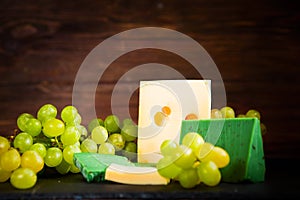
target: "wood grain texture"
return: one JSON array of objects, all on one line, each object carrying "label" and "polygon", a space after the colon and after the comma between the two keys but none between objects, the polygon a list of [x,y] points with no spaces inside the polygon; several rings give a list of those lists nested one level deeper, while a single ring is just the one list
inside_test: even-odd
[{"label": "wood grain texture", "polygon": [[[266,157],[299,157],[300,143],[299,126],[299,83],[300,61],[299,57],[300,47],[300,15],[298,1],[266,0],[256,1],[224,1],[220,0],[204,1],[155,0],[151,1],[113,0],[96,1],[92,0],[62,1],[53,0],[35,1],[1,0],[0,8],[0,135],[11,134],[16,126],[16,117],[23,112],[35,113],[40,106],[46,103],[51,103],[57,106],[59,110],[64,106],[72,103],[72,90],[77,71],[85,58],[94,47],[112,35],[134,28],[153,26],[173,29],[189,36],[202,45],[210,55],[218,67],[224,81],[228,105],[234,107],[238,113],[243,113],[252,107],[260,110],[263,116],[262,120],[267,126],[268,132],[264,139]],[[125,54],[112,63],[102,76],[96,91],[95,108],[99,117],[104,117],[111,113],[110,102],[114,86],[125,73],[137,66],[147,63],[159,63],[172,67],[189,79],[202,78],[187,61],[169,52],[151,49],[145,49]],[[133,119],[137,120],[138,93],[134,92],[129,102],[120,102],[116,109],[125,114],[128,108]],[[138,81],[132,79],[121,82],[120,99],[127,97],[130,89],[138,86]],[[178,78],[159,73],[154,77],[148,79],[156,79],[160,77]],[[87,81],[82,92],[88,94],[89,81]],[[78,110],[92,109],[90,103]],[[82,119],[85,124],[90,120],[86,117]]]}]

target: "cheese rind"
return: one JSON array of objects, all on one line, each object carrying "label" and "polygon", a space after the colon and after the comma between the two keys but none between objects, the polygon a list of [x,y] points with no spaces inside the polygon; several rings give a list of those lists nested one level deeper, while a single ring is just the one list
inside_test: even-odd
[{"label": "cheese rind", "polygon": [[126,166],[113,163],[106,170],[105,176],[105,180],[126,184],[139,185],[167,185],[170,181],[170,180],[160,175],[155,167],[148,167],[130,166]]}]

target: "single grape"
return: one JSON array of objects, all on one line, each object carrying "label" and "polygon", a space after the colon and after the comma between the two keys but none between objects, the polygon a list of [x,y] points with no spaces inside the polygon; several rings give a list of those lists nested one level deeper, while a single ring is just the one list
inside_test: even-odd
[{"label": "single grape", "polygon": [[220,183],[221,178],[221,174],[216,164],[212,161],[209,161],[205,162],[201,162],[199,166],[197,168],[197,173],[201,182],[202,182],[208,186],[215,186]]},{"label": "single grape", "polygon": [[120,128],[119,127],[119,118],[117,116],[113,115],[110,115],[106,117],[104,121],[104,126],[107,130],[108,132],[113,133],[119,132]]},{"label": "single grape", "polygon": [[76,125],[77,128],[80,134],[80,140],[81,142],[88,137],[88,132],[86,128],[84,127],[86,126],[80,125]]},{"label": "single grape", "polygon": [[134,125],[135,126],[136,125],[131,118],[125,118],[122,123],[123,125],[123,127],[127,125]]},{"label": "single grape", "polygon": [[98,149],[98,153],[101,154],[110,154],[114,155],[115,153],[115,149],[113,145],[107,142],[106,142],[102,144],[101,144]]},{"label": "single grape", "polygon": [[96,142],[93,140],[88,138],[86,139],[81,143],[80,148],[82,152],[93,152],[93,153],[97,152],[98,148]]},{"label": "single grape", "polygon": [[175,151],[177,152],[176,159],[175,158],[174,162],[176,165],[184,169],[187,169],[192,167],[196,160],[196,157],[193,152],[192,149],[184,145],[179,145]]},{"label": "single grape", "polygon": [[65,127],[64,123],[60,120],[55,118],[54,118],[47,120],[44,124],[43,131],[46,136],[55,137],[59,136],[64,133]]},{"label": "single grape", "polygon": [[238,114],[237,118],[245,118],[247,116],[244,114]]},{"label": "single grape", "polygon": [[80,125],[82,120],[81,116],[78,112],[75,116],[74,120],[67,122],[66,123],[67,126],[71,125],[74,126]]},{"label": "single grape", "polygon": [[93,139],[96,143],[97,144],[103,144],[108,138],[108,133],[105,127],[101,126],[99,126],[95,127],[92,131],[91,135],[92,141]]},{"label": "single grape", "polygon": [[199,134],[195,132],[190,132],[188,133],[184,136],[182,140],[182,144],[190,148],[195,152],[204,142],[204,141],[203,137]]},{"label": "single grape", "polygon": [[64,145],[70,145],[74,144],[78,141],[79,141],[81,135],[77,127],[75,126],[67,126],[65,129],[64,133],[60,136],[61,141],[63,144]]},{"label": "single grape", "polygon": [[136,140],[137,136],[137,126],[131,125],[128,125],[124,126],[121,130],[121,134],[127,142],[130,142]]},{"label": "single grape", "polygon": [[178,179],[181,186],[188,189],[190,188],[194,188],[199,182],[199,178],[197,174],[197,170],[194,168],[191,168],[183,170],[182,171],[178,176]]},{"label": "single grape", "polygon": [[34,137],[39,135],[40,134],[42,129],[42,125],[40,121],[38,119],[34,118],[30,118],[26,123],[25,130],[25,132],[29,133],[30,135]]},{"label": "single grape", "polygon": [[116,133],[112,134],[108,137],[109,144],[110,143],[114,146],[117,151],[118,151],[124,148],[125,146],[125,141],[124,137],[120,134]]},{"label": "single grape", "polygon": [[67,163],[72,164],[73,164],[73,157],[74,153],[79,153],[81,152],[80,148],[76,145],[69,145],[65,147],[63,151],[63,157]]},{"label": "single grape", "polygon": [[160,147],[160,150],[163,156],[167,156],[172,154],[177,147],[178,145],[175,141],[168,139],[169,140],[164,140]]},{"label": "single grape", "polygon": [[37,151],[35,152],[39,153],[42,158],[44,158],[46,156],[47,152],[47,150],[44,144],[40,143],[37,143],[33,144],[30,148],[30,150]]},{"label": "single grape", "polygon": [[70,170],[70,172],[75,173],[79,173],[80,171],[80,169],[75,166],[76,165],[72,164]]},{"label": "single grape", "polygon": [[246,117],[249,117],[258,118],[260,121],[261,117],[260,113],[256,110],[254,109],[250,109],[248,112],[247,110]]},{"label": "single grape", "polygon": [[56,167],[55,169],[61,174],[63,175],[68,173],[69,172],[71,168],[71,164],[68,163],[63,159],[61,163],[57,166]]},{"label": "single grape", "polygon": [[51,104],[46,104],[39,108],[39,109],[37,113],[37,119],[43,123],[49,119],[54,118],[56,118],[57,114],[57,110],[55,106]]},{"label": "single grape", "polygon": [[8,150],[10,147],[10,143],[8,139],[4,137],[0,136],[0,154],[4,153],[4,152],[8,151]]},{"label": "single grape", "polygon": [[29,168],[33,170],[36,174],[37,173],[43,169],[44,165],[44,161],[40,154],[35,151],[31,150],[27,150],[29,151],[24,152],[21,157],[21,167],[25,168]]},{"label": "single grape", "polygon": [[201,161],[214,149],[214,145],[213,145],[210,143],[206,142],[202,144],[194,153],[199,160]]},{"label": "single grape", "polygon": [[[6,182],[10,177],[12,172],[10,171],[5,171],[0,165],[0,183]],[[0,158],[1,160],[1,156]]]},{"label": "single grape", "polygon": [[212,109],[211,112],[211,117],[212,119],[216,119],[223,118],[222,113],[219,109]]},{"label": "single grape", "polygon": [[261,134],[264,135],[267,133],[267,129],[264,123],[261,122],[260,125],[261,130]]},{"label": "single grape", "polygon": [[64,107],[61,113],[61,118],[64,122],[69,123],[73,123],[76,118],[76,116],[78,113],[77,109],[73,106],[69,105],[69,106]]},{"label": "single grape", "polygon": [[137,156],[137,146],[135,142],[126,142],[125,145],[123,152],[123,155],[129,159],[130,160],[135,160]]},{"label": "single grape", "polygon": [[11,175],[10,181],[13,186],[18,189],[28,189],[32,187],[36,184],[37,179],[37,175],[34,172],[34,171],[28,168],[20,168],[16,170],[15,170]]},{"label": "single grape", "polygon": [[89,124],[88,125],[88,132],[91,133],[94,128],[98,126],[104,126],[104,123],[102,119],[100,118],[96,118],[92,120],[91,120]]},{"label": "single grape", "polygon": [[174,179],[182,172],[182,168],[181,168],[174,164],[172,158],[170,156],[166,156],[162,158],[158,161],[158,162],[156,166],[159,174],[164,177],[172,179]]},{"label": "single grape", "polygon": [[14,148],[20,149],[18,150],[22,153],[29,149],[32,145],[33,143],[33,139],[31,135],[27,133],[23,132],[21,133],[20,133],[15,137],[13,142]]},{"label": "single grape", "polygon": [[218,147],[214,147],[206,156],[201,159],[202,162],[211,161],[212,161],[216,164],[218,168],[222,168],[227,166],[229,164],[230,160],[230,158],[227,152],[222,148]]},{"label": "single grape", "polygon": [[20,166],[21,162],[21,158],[19,153],[16,149],[12,148],[10,148],[10,149],[2,154],[1,153],[0,168],[2,168],[4,170],[9,172],[14,170],[18,168]]},{"label": "single grape", "polygon": [[230,107],[228,106],[226,106],[222,108],[221,111],[223,118],[235,118],[235,114],[234,110]]},{"label": "single grape", "polygon": [[18,128],[22,131],[25,131],[26,127],[26,124],[29,119],[34,118],[31,114],[27,113],[22,113],[17,119],[17,124]]},{"label": "single grape", "polygon": [[44,156],[44,160],[45,164],[49,167],[55,167],[59,165],[62,161],[63,157],[62,151],[57,147],[50,147],[47,151],[47,153],[45,157]]}]

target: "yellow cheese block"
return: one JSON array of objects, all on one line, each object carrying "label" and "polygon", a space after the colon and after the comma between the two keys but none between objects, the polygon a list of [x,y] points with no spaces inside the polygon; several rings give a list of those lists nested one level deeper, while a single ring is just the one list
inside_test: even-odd
[{"label": "yellow cheese block", "polygon": [[181,124],[182,120],[187,119],[210,119],[211,101],[211,84],[210,80],[158,80],[154,81],[141,81],[140,84],[138,132],[138,163],[157,163],[160,158],[162,157],[160,153],[160,146],[163,141],[169,139],[179,143]]},{"label": "yellow cheese block", "polygon": [[113,163],[106,169],[105,176],[105,180],[121,183],[125,184],[140,185],[167,185],[170,181],[169,179],[165,178],[160,175],[155,167],[150,167],[130,166],[126,166]]}]

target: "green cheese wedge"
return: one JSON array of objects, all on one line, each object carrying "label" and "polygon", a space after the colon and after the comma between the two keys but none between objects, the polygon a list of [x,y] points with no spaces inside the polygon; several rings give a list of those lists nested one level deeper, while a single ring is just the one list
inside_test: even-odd
[{"label": "green cheese wedge", "polygon": [[223,148],[227,151],[230,157],[230,163],[225,167],[221,169],[222,177],[222,181],[235,183],[243,181],[258,182],[264,181],[265,177],[265,165],[263,144],[260,126],[260,121],[256,118],[235,118],[229,119],[219,119],[197,120],[186,120],[182,121],[181,133],[180,138],[180,144],[185,134],[189,132],[198,132],[204,139],[206,141]]},{"label": "green cheese wedge", "polygon": [[116,155],[105,154],[91,153],[75,153],[74,156],[74,161],[75,165],[79,168],[83,176],[87,181],[88,182],[98,182],[105,181],[105,174],[106,170],[112,163],[121,165],[126,166],[136,166],[125,157]]}]

